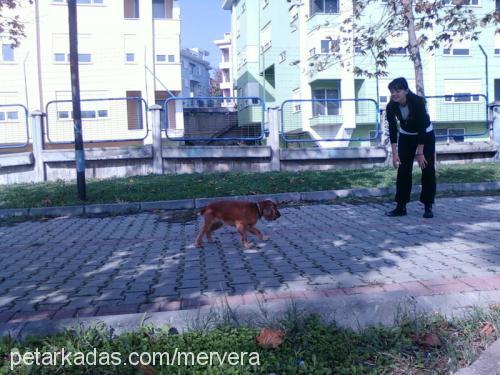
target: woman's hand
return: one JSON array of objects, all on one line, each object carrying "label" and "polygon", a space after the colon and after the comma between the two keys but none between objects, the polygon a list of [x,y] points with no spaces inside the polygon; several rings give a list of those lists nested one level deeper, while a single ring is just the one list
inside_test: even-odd
[{"label": "woman's hand", "polygon": [[401,165],[401,163],[398,153],[393,153],[393,164],[394,168],[398,169],[397,168]]},{"label": "woman's hand", "polygon": [[416,159],[418,164],[421,169],[424,169],[427,165],[428,164],[423,153],[417,153],[416,155]]}]

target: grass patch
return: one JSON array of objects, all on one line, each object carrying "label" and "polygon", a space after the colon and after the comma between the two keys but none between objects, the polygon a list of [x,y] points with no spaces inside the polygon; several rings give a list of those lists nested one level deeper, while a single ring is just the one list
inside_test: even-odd
[{"label": "grass patch", "polygon": [[[372,169],[292,172],[247,173],[195,174],[169,175],[155,175],[87,181],[87,204],[151,201],[222,196],[265,194],[287,192],[300,192],[339,189],[395,186],[396,171],[391,168],[374,168]],[[44,183],[7,185],[0,187],[0,208],[49,207],[82,204],[76,197],[76,184],[72,182],[57,181]],[[500,163],[483,163],[479,164],[440,166],[438,170],[438,183],[454,183],[500,181]],[[419,182],[420,171],[415,167],[414,181]]]},{"label": "grass patch", "polygon": [[[264,374],[438,374],[450,373],[467,366],[492,342],[497,339],[500,326],[500,309],[494,308],[487,311],[477,310],[470,312],[467,317],[448,321],[439,315],[420,315],[406,311],[398,317],[394,327],[375,326],[356,331],[339,327],[333,323],[325,323],[318,316],[302,313],[292,306],[284,317],[271,321],[263,317],[261,324],[284,332],[284,343],[276,349],[264,349],[257,344],[256,340],[259,330],[240,323],[231,315],[211,325],[206,322],[198,324],[204,329],[182,334],[173,334],[171,327],[156,328],[146,325],[137,331],[115,336],[112,330],[100,323],[86,329],[70,330],[54,336],[41,338],[30,338],[21,343],[4,337],[0,342],[0,370],[8,372],[10,352],[18,350],[22,354],[36,349],[40,352],[55,352],[61,350],[88,353],[96,349],[97,353],[120,352],[120,357],[124,362],[132,352],[188,352],[216,352],[221,355],[232,352],[259,353],[251,363],[249,353],[243,363],[236,366],[228,364],[209,366],[185,366],[184,362],[171,366],[158,366],[144,367],[140,370],[146,374],[245,374],[249,373]],[[20,374],[36,373],[41,374],[107,374],[111,373],[128,374],[140,373],[135,366],[76,366],[42,367],[18,366],[15,373]],[[438,345],[429,345],[419,338],[430,334],[436,338]],[[259,365],[254,361],[257,357]]]}]

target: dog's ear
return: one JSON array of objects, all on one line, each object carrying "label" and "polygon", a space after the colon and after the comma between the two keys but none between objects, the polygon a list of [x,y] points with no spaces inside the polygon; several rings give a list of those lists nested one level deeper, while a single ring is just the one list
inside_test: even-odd
[{"label": "dog's ear", "polygon": [[277,216],[277,205],[273,200],[267,199],[263,201],[262,200],[261,204],[263,216],[265,219],[269,221],[274,220]]}]

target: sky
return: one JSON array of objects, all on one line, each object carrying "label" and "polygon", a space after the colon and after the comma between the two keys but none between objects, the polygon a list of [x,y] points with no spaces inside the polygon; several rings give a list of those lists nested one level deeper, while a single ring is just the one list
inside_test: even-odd
[{"label": "sky", "polygon": [[230,10],[222,10],[222,0],[179,0],[181,12],[181,48],[199,48],[203,50],[207,50],[211,55],[206,58],[210,63],[212,68],[218,68],[218,64],[220,60],[220,53],[218,48],[213,42],[214,40],[223,39],[224,33],[230,31]]}]

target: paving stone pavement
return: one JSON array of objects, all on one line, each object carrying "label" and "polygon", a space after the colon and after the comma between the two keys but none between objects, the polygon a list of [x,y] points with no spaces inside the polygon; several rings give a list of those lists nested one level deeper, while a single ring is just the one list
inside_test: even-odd
[{"label": "paving stone pavement", "polygon": [[415,202],[408,205],[408,217],[386,218],[383,213],[392,207],[392,203],[346,204],[320,204],[283,207],[281,218],[274,222],[261,222],[257,225],[271,238],[265,242],[259,242],[251,249],[242,249],[235,229],[226,227],[215,233],[217,244],[206,244],[202,250],[192,245],[202,219],[189,212],[164,212],[93,218],[57,218],[44,221],[29,221],[0,228],[0,323],[13,323],[51,319],[187,309],[203,306],[224,295],[234,302],[251,303],[258,294],[269,300],[292,296],[299,298],[385,292],[404,290],[413,295],[429,295],[500,289],[500,209],[500,196],[442,198],[437,201],[434,219],[422,219],[422,204]]}]

